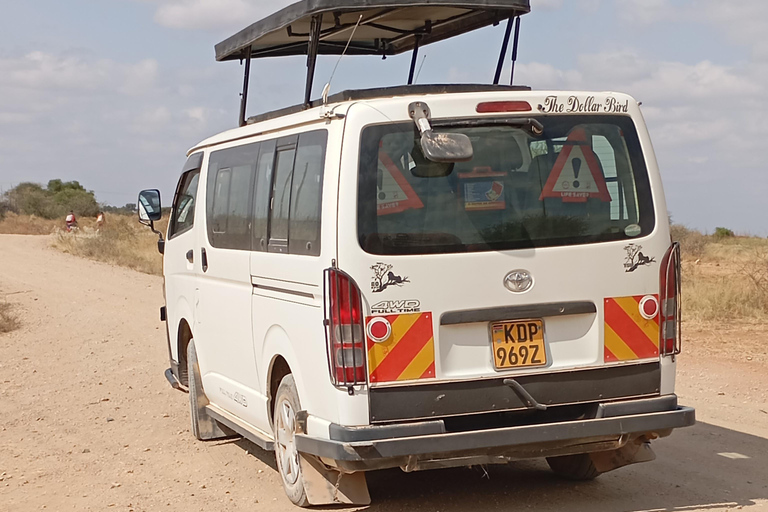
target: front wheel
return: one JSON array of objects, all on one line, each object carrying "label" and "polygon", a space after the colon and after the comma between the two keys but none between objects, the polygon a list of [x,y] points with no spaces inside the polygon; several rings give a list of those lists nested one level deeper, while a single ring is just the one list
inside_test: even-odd
[{"label": "front wheel", "polygon": [[559,476],[570,480],[579,481],[587,481],[592,480],[601,474],[596,468],[589,454],[578,454],[546,458],[548,463],[553,472]]},{"label": "front wheel", "polygon": [[276,394],[273,425],[274,429],[276,463],[280,474],[286,494],[291,501],[298,506],[305,507],[309,506],[300,464],[300,455],[296,447],[295,439],[297,427],[296,413],[301,410],[298,394],[293,376],[289,374],[282,379]]}]

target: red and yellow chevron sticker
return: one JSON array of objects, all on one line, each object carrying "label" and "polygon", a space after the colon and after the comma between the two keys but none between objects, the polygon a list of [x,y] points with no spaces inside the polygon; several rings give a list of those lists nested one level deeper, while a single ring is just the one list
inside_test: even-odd
[{"label": "red and yellow chevron sticker", "polygon": [[435,378],[435,357],[432,318],[431,313],[409,313],[370,317],[366,319],[366,326],[374,318],[384,318],[391,326],[391,333],[386,340],[376,342],[367,334],[368,363],[370,382],[375,383],[414,380],[430,378]]},{"label": "red and yellow chevron sticker", "polygon": [[[605,326],[604,343],[604,362],[626,361],[659,357],[659,319],[658,310],[652,319],[646,319],[641,313],[641,301],[645,296],[629,296],[631,297],[605,298],[604,305]],[[658,296],[651,296],[657,300]]]}]

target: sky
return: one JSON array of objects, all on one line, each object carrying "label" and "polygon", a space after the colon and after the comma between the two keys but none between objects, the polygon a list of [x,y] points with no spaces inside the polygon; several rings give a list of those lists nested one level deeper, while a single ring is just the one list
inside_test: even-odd
[{"label": "sky", "polygon": [[[6,190],[23,181],[46,183],[50,179],[76,180],[95,193],[99,201],[117,206],[135,202],[139,189],[160,187],[166,204],[170,201],[187,150],[202,139],[237,125],[243,71],[238,62],[215,62],[213,45],[287,4],[290,0],[0,0],[0,189]],[[626,91],[642,102],[642,109],[652,137],[673,221],[708,232],[721,225],[742,234],[768,236],[768,187],[767,144],[761,128],[768,114],[768,1],[759,0],[530,0],[533,11],[522,19],[515,83],[539,89]],[[505,27],[498,25],[426,47],[418,83],[491,82]],[[302,102],[305,62],[304,57],[254,60],[248,109],[250,115]],[[410,55],[382,60],[370,57],[345,57],[334,79],[332,90],[402,84],[407,78]],[[318,97],[337,59],[320,57],[314,94]]]}]

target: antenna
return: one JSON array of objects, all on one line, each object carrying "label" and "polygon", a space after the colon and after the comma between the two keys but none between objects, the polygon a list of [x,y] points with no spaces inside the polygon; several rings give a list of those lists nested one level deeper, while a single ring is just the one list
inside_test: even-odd
[{"label": "antenna", "polygon": [[327,105],[328,95],[332,81],[334,77],[338,67],[342,59],[345,55],[349,47],[357,29],[362,21],[363,15],[361,14],[358,19],[353,29],[345,47],[342,53],[339,57],[334,67],[328,82],[325,86],[322,93],[323,105],[325,106]]},{"label": "antenna", "polygon": [[427,55],[424,55],[422,59],[421,65],[420,65],[418,70],[414,79],[414,83],[418,82],[418,79],[419,77],[425,62]]}]

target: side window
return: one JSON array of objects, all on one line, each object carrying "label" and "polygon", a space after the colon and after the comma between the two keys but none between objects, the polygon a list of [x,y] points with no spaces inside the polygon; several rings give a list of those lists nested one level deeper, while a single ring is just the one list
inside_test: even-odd
[{"label": "side window", "polygon": [[250,165],[233,167],[229,201],[229,207],[227,213],[227,228],[228,246],[233,248],[249,250],[251,237],[250,228],[250,201],[252,186],[252,182],[256,165],[256,159]]},{"label": "side window", "polygon": [[200,170],[199,168],[184,173],[180,179],[177,189],[172,208],[172,216],[170,221],[169,234],[170,238],[187,231],[193,227],[197,191],[198,187]]},{"label": "side window", "polygon": [[274,177],[268,248],[269,252],[288,252],[289,220],[291,197],[291,183],[296,152],[296,137],[279,140],[276,155]]},{"label": "side window", "polygon": [[267,248],[271,190],[276,143],[274,140],[262,143],[258,159],[255,183],[253,215],[253,240],[252,249],[259,251],[266,251]]},{"label": "side window", "polygon": [[206,206],[209,242],[215,247],[244,250],[250,250],[251,246],[251,195],[260,147],[260,143],[254,143],[211,153],[208,170],[207,187],[208,192]]},{"label": "side window", "polygon": [[326,130],[300,134],[295,160],[292,183],[289,231],[289,253],[294,254],[301,254],[318,256],[320,251],[321,200],[327,135]]},{"label": "side window", "polygon": [[213,205],[212,228],[214,233],[225,233],[227,225],[227,213],[231,180],[231,169],[218,169],[215,180]]}]

